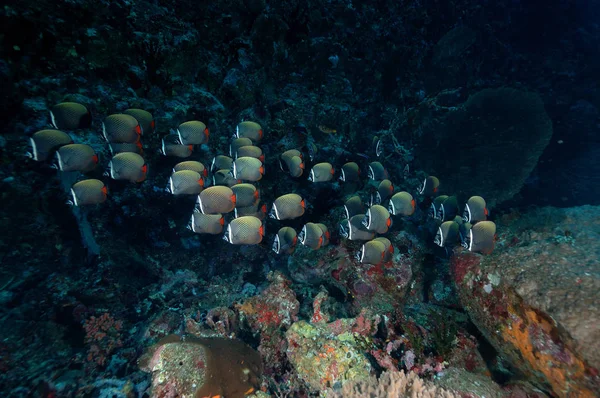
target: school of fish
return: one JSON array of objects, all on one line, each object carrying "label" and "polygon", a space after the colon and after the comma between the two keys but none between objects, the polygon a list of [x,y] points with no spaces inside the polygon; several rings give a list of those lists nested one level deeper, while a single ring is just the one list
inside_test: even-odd
[{"label": "school of fish", "polygon": [[[313,250],[318,250],[330,244],[331,236],[328,226],[319,222],[306,222],[300,231],[284,225],[286,221],[303,217],[310,205],[301,195],[291,192],[275,198],[269,210],[262,202],[258,185],[265,174],[265,155],[259,145],[265,136],[262,126],[254,121],[243,121],[237,125],[229,146],[229,154],[220,154],[205,164],[196,160],[184,160],[174,166],[165,190],[173,195],[196,196],[196,204],[187,228],[198,234],[222,235],[225,241],[234,245],[257,245],[264,241],[266,217],[280,222],[281,226],[275,235],[271,248],[277,254],[292,254],[298,243]],[[393,226],[393,217],[414,217],[418,204],[411,192],[397,191],[385,166],[377,160],[366,164],[367,179],[373,181],[377,188],[364,203],[357,192],[344,200],[345,218],[338,227],[341,238],[364,243],[355,256],[360,263],[377,265],[391,260],[395,248],[385,236]],[[72,186],[68,203],[75,206],[99,205],[108,199],[108,188],[104,181],[84,176],[98,167],[99,157],[89,145],[76,143],[64,130],[71,131],[92,126],[92,114],[83,104],[64,102],[51,107],[50,121],[54,129],[40,130],[29,137],[30,157],[36,161],[49,163],[60,172],[79,172],[85,177]],[[485,198],[473,195],[464,205],[462,213],[456,196],[438,195],[440,181],[434,176],[427,176],[417,190],[425,205],[429,203],[428,216],[437,224],[437,232],[433,240],[435,244],[448,250],[459,245],[470,251],[488,254],[493,251],[496,238],[496,225],[490,220]],[[156,133],[156,126],[151,113],[141,109],[128,109],[122,113],[109,115],[101,122],[101,133],[112,155],[104,177],[141,184],[148,176],[148,166],[144,158],[142,138]],[[291,147],[278,156],[279,169],[293,179],[306,178],[314,184],[340,183],[357,185],[363,181],[361,167],[356,161],[342,164],[336,180],[336,168],[330,162],[316,162],[307,173],[303,151]],[[205,123],[195,120],[184,122],[161,139],[161,155],[185,159],[191,156],[195,146],[209,144],[210,132]],[[379,138],[375,144],[375,155],[380,158],[383,146]],[[316,155],[312,140],[308,146],[311,163]]]}]

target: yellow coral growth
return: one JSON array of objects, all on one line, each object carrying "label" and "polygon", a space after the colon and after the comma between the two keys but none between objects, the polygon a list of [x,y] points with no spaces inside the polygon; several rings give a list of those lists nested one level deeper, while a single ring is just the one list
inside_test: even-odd
[{"label": "yellow coral growth", "polygon": [[550,337],[555,327],[548,320],[540,316],[533,310],[527,309],[521,317],[513,307],[509,306],[508,310],[511,316],[512,324],[504,328],[502,335],[503,339],[513,345],[521,354],[523,358],[535,371],[543,374],[554,392],[558,397],[582,398],[595,396],[591,391],[582,386],[585,374],[585,364],[565,347],[560,347],[562,353],[568,360],[557,358],[550,353],[541,351],[535,347],[533,342],[540,338],[531,335],[530,325],[534,327],[546,336],[543,337],[550,343],[554,345]]}]

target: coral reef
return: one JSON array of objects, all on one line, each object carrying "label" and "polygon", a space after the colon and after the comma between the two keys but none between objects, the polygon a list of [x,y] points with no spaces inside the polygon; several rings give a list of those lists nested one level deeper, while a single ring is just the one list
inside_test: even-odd
[{"label": "coral reef", "polygon": [[114,351],[123,345],[119,337],[123,322],[114,320],[109,313],[105,313],[97,318],[93,316],[86,320],[83,326],[86,333],[85,342],[90,345],[87,358],[88,362],[94,363],[99,366],[104,366],[107,360]]},{"label": "coral reef", "polygon": [[[598,209],[590,207],[530,210],[534,205],[600,204],[598,163],[599,109],[597,5],[592,2],[486,2],[462,0],[299,1],[79,0],[24,0],[0,6],[0,325],[0,390],[5,397],[103,397],[186,396],[208,393],[224,396],[385,396],[389,394],[453,394],[468,397],[594,396],[599,387]],[[285,221],[265,219],[266,234],[260,245],[231,247],[218,236],[197,235],[187,229],[195,198],[174,196],[164,191],[177,158],[160,155],[162,138],[172,135],[182,121],[201,120],[210,128],[210,143],[193,147],[191,158],[208,166],[215,155],[228,153],[230,140],[240,120],[254,120],[264,128],[265,177],[259,182],[261,206],[288,192],[300,193],[309,204],[302,218]],[[90,110],[92,126],[65,132],[76,142],[89,145],[98,156],[98,167],[85,175],[107,183],[108,201],[85,209],[68,207],[70,185],[79,174],[58,173],[51,165],[26,158],[28,136],[51,126],[50,109],[62,101],[76,101]],[[376,159],[385,165],[396,191],[409,191],[415,199],[414,215],[394,218],[386,236],[395,248],[390,260],[376,265],[362,264],[354,258],[363,243],[342,238],[337,230],[347,195],[357,194],[365,204],[377,190],[377,181],[367,181],[366,166]],[[481,256],[432,244],[438,222],[427,217],[432,198],[417,194],[417,187],[431,173],[441,178],[440,193],[486,196],[499,236],[494,254]],[[102,136],[103,117],[137,107],[152,112],[157,127],[140,141],[148,172],[146,182],[130,184],[103,176],[112,155]],[[307,221],[324,223],[329,229],[329,245],[314,251],[297,244],[294,253],[275,255],[269,248],[275,233],[283,224],[299,231]],[[323,185],[288,176],[280,167],[277,156],[290,147],[303,151],[306,174],[314,163],[329,162],[335,167],[335,179]],[[357,162],[363,173],[360,182],[347,184],[337,180],[342,163]],[[151,346],[142,360],[143,372],[137,365],[139,355]]]},{"label": "coral reef", "polygon": [[332,330],[321,324],[310,324],[304,321],[298,321],[285,333],[288,347],[286,353],[299,378],[308,384],[314,390],[322,391],[330,387],[342,385],[349,381],[357,381],[369,378],[371,366],[358,347],[360,343],[352,333],[345,332],[332,336]]},{"label": "coral reef", "polygon": [[460,299],[473,321],[502,355],[541,388],[550,390],[557,396],[591,396],[599,387],[598,367],[599,363],[599,330],[591,326],[599,322],[598,283],[598,264],[597,260],[600,210],[596,207],[586,206],[568,209],[544,208],[526,214],[508,214],[503,217],[499,248],[494,255],[485,257],[475,254],[460,252],[453,257],[451,268]]},{"label": "coral reef", "polygon": [[270,282],[269,286],[258,295],[252,297],[237,306],[240,319],[247,324],[251,332],[259,335],[260,343],[258,349],[262,356],[266,375],[281,375],[288,365],[285,356],[286,344],[284,333],[292,324],[298,320],[299,304],[294,291],[290,287],[290,283],[280,272],[275,272],[268,275]]}]

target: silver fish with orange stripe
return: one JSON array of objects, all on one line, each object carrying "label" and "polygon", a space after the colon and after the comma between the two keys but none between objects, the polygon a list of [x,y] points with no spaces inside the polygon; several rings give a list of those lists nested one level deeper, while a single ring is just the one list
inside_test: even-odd
[{"label": "silver fish with orange stripe", "polygon": [[147,178],[148,167],[143,158],[137,154],[129,152],[115,154],[109,163],[109,169],[108,173],[112,179],[119,180],[123,180],[133,182],[142,182]]},{"label": "silver fish with orange stripe", "polygon": [[228,213],[234,210],[236,203],[236,198],[234,192],[229,187],[221,186],[212,186],[205,189],[198,195],[197,204],[197,209],[204,214],[209,214]]},{"label": "silver fish with orange stripe", "polygon": [[308,180],[315,183],[322,182],[327,182],[332,180],[335,174],[335,170],[331,164],[327,162],[322,162],[324,163],[319,163],[314,165],[311,170],[309,175]]},{"label": "silver fish with orange stripe", "polygon": [[272,250],[277,254],[285,253],[290,254],[294,252],[298,239],[296,231],[290,227],[281,227],[273,240]]},{"label": "silver fish with orange stripe", "polygon": [[156,124],[152,114],[146,110],[135,108],[131,108],[124,111],[123,113],[134,117],[138,122],[141,128],[141,135],[149,135],[153,134],[156,128]]},{"label": "silver fish with orange stripe", "polygon": [[369,230],[381,234],[386,233],[389,229],[392,224],[390,214],[386,208],[380,205],[373,205],[368,209],[362,222],[363,226]]},{"label": "silver fish with orange stripe", "polygon": [[190,221],[187,228],[191,230],[195,233],[202,234],[206,234],[217,235],[222,233],[224,228],[225,223],[224,218],[221,214],[205,214],[198,212],[194,212],[191,217]]},{"label": "silver fish with orange stripe", "polygon": [[167,191],[174,195],[197,195],[201,193],[204,187],[204,178],[198,173],[191,170],[182,170],[174,172],[170,177]]},{"label": "silver fish with orange stripe", "polygon": [[62,146],[74,143],[73,142],[72,138],[67,134],[59,130],[46,129],[38,131],[29,138],[31,149],[26,155],[36,161],[45,161],[50,158],[55,151]]},{"label": "silver fish with orange stripe", "polygon": [[208,170],[201,162],[195,161],[184,161],[175,165],[173,169],[173,172],[181,171],[183,170],[187,170],[194,171],[200,174],[204,177],[208,177]]},{"label": "silver fish with orange stripe", "polygon": [[374,240],[366,242],[356,254],[355,257],[360,263],[365,264],[379,265],[379,264],[383,263],[386,255],[386,248],[383,242]]},{"label": "silver fish with orange stripe", "polygon": [[162,138],[162,141],[160,153],[165,156],[172,156],[182,158],[186,158],[190,156],[193,152],[193,144],[183,145],[179,143],[177,136],[170,134]]},{"label": "silver fish with orange stripe", "polygon": [[236,138],[248,138],[254,142],[258,142],[262,139],[264,134],[262,127],[258,123],[250,121],[245,121],[238,124],[236,130],[235,134]]},{"label": "silver fish with orange stripe", "polygon": [[309,222],[305,224],[301,231],[298,235],[298,239],[303,245],[308,247],[314,250],[321,248],[325,239],[324,233],[321,227],[317,224]]},{"label": "silver fish with orange stripe", "polygon": [[73,185],[70,191],[71,195],[71,199],[66,203],[75,206],[93,205],[102,203],[107,200],[108,191],[107,187],[102,181],[95,179],[88,179],[77,182]]},{"label": "silver fish with orange stripe", "polygon": [[231,174],[234,178],[253,182],[261,180],[265,173],[265,169],[263,163],[258,159],[251,157],[241,157],[234,160],[231,170]]},{"label": "silver fish with orange stripe", "polygon": [[250,216],[244,216],[231,220],[223,237],[224,240],[235,245],[255,245],[261,242],[265,234],[265,229],[261,220],[256,217]]},{"label": "silver fish with orange stripe", "polygon": [[208,127],[201,121],[194,120],[182,123],[179,125],[176,132],[179,139],[179,143],[182,145],[199,145],[208,143],[209,138],[210,134]]},{"label": "silver fish with orange stripe", "polygon": [[84,173],[93,171],[96,167],[99,161],[99,159],[93,148],[85,144],[69,144],[58,148],[56,155],[57,168],[61,171],[69,172],[72,171],[78,171]]},{"label": "silver fish with orange stripe", "polygon": [[89,110],[84,105],[74,102],[63,102],[53,106],[50,111],[51,124],[57,129],[73,130],[78,129],[90,127],[92,120],[92,116]]},{"label": "silver fish with orange stripe", "polygon": [[135,117],[125,114],[112,114],[105,118],[102,123],[102,132],[103,136],[108,143],[136,143],[140,140],[141,132],[141,127]]}]

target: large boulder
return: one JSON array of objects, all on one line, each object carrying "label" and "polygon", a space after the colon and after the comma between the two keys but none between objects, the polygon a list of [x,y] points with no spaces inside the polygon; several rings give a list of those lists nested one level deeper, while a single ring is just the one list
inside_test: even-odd
[{"label": "large boulder", "polygon": [[262,366],[261,359],[258,353],[240,340],[221,338],[200,338],[189,336],[170,335],[164,338],[155,345],[149,348],[139,361],[140,368],[146,372],[151,372],[153,377],[151,397],[157,398],[172,397],[198,397],[213,396],[243,397],[258,389],[262,372]]},{"label": "large boulder", "polygon": [[329,324],[322,323],[310,324],[304,321],[300,321],[293,324],[286,333],[287,344],[288,348],[286,353],[289,360],[299,377],[313,390],[320,391],[349,382],[355,382],[368,379],[372,368],[366,357],[362,354],[361,343],[361,336],[357,335],[353,327],[337,335],[334,330],[338,328],[340,322]]},{"label": "large boulder", "polygon": [[440,179],[440,189],[443,193],[468,197],[476,194],[485,197],[490,206],[506,201],[518,193],[533,169],[552,135],[552,125],[540,97],[535,93],[510,88],[484,89],[473,95],[461,106],[448,108],[449,112],[444,117],[435,112],[425,119],[419,129],[419,134],[416,138],[415,159],[417,167]]},{"label": "large boulder", "polygon": [[600,390],[598,371],[600,364],[600,262],[600,207],[585,206],[567,209],[542,208],[523,215],[515,213],[503,217],[498,223],[500,235],[495,252],[489,257],[458,250],[451,260],[451,270],[461,302],[473,321],[504,358],[509,361],[540,388],[560,397],[590,397]]}]

